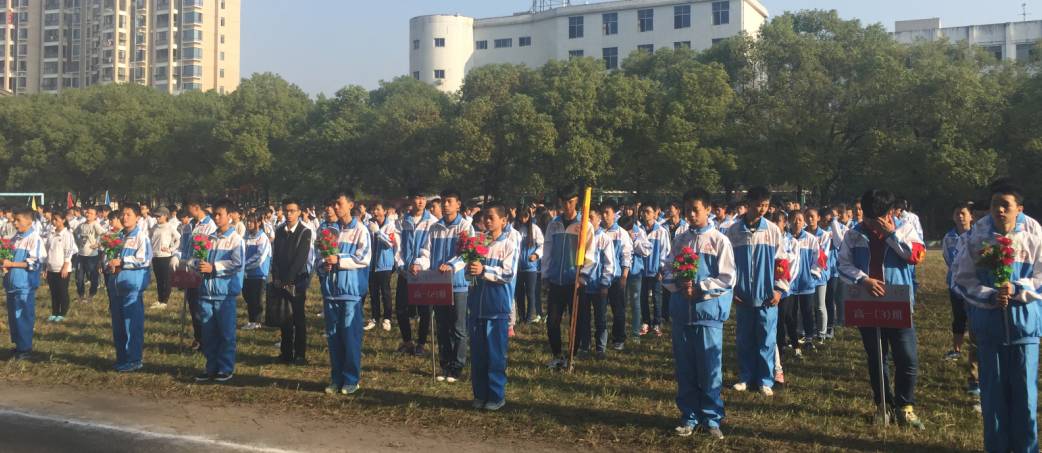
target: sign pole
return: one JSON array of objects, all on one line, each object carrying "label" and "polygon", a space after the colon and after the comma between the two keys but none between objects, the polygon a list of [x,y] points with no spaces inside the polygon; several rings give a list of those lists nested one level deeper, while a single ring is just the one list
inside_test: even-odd
[{"label": "sign pole", "polygon": [[880,408],[883,425],[888,427],[889,423],[889,418],[886,407],[885,397],[887,393],[888,387],[885,382],[885,375],[886,375],[884,358],[883,354],[881,328],[876,326],[875,330],[877,339],[878,357],[879,390],[881,401]]},{"label": "sign pole", "polygon": [[436,361],[437,339],[437,333],[435,329],[434,312],[434,306],[431,306],[431,316],[430,320],[431,324],[431,340],[432,348],[431,346],[432,368],[433,378],[436,382],[437,378],[437,366]]},{"label": "sign pole", "polygon": [[576,275],[573,290],[572,311],[570,321],[568,370],[570,373],[574,368],[574,359],[577,323],[577,319],[579,314],[579,299],[580,295],[579,290],[581,282],[581,269],[585,262],[586,240],[590,232],[588,231],[589,215],[592,193],[592,187],[587,187],[584,194],[582,215],[585,216],[580,218],[580,228],[579,241],[577,245],[576,266]]}]

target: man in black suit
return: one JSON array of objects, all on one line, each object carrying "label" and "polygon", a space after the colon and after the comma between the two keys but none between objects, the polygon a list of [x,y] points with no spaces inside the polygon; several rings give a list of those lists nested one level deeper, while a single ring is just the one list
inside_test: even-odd
[{"label": "man in black suit", "polygon": [[280,289],[271,293],[288,299],[292,308],[292,319],[285,321],[281,328],[282,335],[280,360],[285,363],[293,363],[302,364],[306,363],[307,340],[305,310],[306,293],[310,279],[308,261],[313,235],[312,231],[301,222],[301,204],[296,200],[288,199],[283,201],[283,209],[287,221],[276,229],[271,266],[271,285]]}]

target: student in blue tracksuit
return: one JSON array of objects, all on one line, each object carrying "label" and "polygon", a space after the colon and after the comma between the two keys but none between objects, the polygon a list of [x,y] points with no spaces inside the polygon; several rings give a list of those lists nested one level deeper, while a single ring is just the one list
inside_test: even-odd
[{"label": "student in blue tracksuit", "polygon": [[520,234],[521,251],[517,273],[518,284],[515,291],[515,303],[520,323],[534,323],[540,321],[541,309],[541,296],[538,290],[539,270],[539,264],[543,254],[544,237],[542,232],[530,210],[523,206],[519,206],[513,229]]},{"label": "student in blue tracksuit", "polygon": [[737,319],[736,344],[740,365],[739,382],[733,385],[734,390],[744,391],[748,388],[758,388],[764,396],[773,396],[775,351],[778,308],[782,295],[790,290],[787,276],[775,276],[775,269],[780,265],[789,266],[779,258],[784,245],[784,237],[780,229],[763,217],[770,208],[770,193],[765,187],[754,187],[748,190],[745,202],[748,210],[726,233],[733,247],[737,277],[734,292]]},{"label": "student in blue tracksuit", "polygon": [[601,223],[601,215],[597,210],[590,210],[589,219],[592,225],[597,225],[592,232],[592,253],[588,253],[580,272],[581,295],[577,323],[576,342],[580,356],[588,355],[591,347],[591,310],[592,308],[595,327],[594,333],[596,358],[604,359],[608,340],[606,312],[610,287],[614,278],[616,263],[616,255],[612,239],[606,235]]},{"label": "student in blue tracksuit", "polygon": [[957,360],[961,357],[966,331],[967,319],[965,302],[953,289],[953,276],[956,254],[963,239],[969,231],[973,224],[972,203],[963,202],[958,204],[953,210],[953,217],[954,227],[946,233],[942,240],[942,252],[945,263],[948,268],[946,279],[949,289],[952,314],[951,330],[953,335],[952,340],[952,350],[947,353],[945,358],[951,360]]},{"label": "student in blue tracksuit", "polygon": [[613,279],[608,294],[608,303],[612,311],[612,321],[611,336],[612,348],[616,350],[623,350],[626,337],[626,284],[628,280],[633,259],[633,242],[629,231],[620,227],[616,220],[617,205],[610,200],[601,204],[600,210],[603,220],[602,225],[605,230],[604,234],[611,240],[615,254],[614,260],[615,264]]},{"label": "student in blue tracksuit", "polygon": [[461,378],[467,355],[467,296],[470,285],[463,271],[467,263],[463,261],[458,252],[459,238],[464,234],[469,237],[475,235],[471,222],[464,219],[460,212],[462,196],[454,189],[447,189],[441,192],[442,213],[443,217],[431,227],[429,236],[423,247],[430,259],[431,266],[443,274],[453,274],[453,306],[434,306],[434,314],[436,323],[440,369],[437,380],[455,383]]},{"label": "student in blue tracksuit", "polygon": [[142,368],[142,360],[144,317],[143,294],[150,282],[150,268],[153,256],[152,246],[144,224],[139,222],[141,210],[138,205],[131,203],[124,203],[121,209],[121,223],[124,227],[120,234],[123,244],[119,256],[107,262],[106,282],[116,355],[115,369],[120,372],[132,372]]},{"label": "student in blue tracksuit", "polygon": [[[888,191],[872,189],[866,192],[861,199],[866,220],[846,232],[841,248],[838,270],[845,284],[860,285],[876,296],[886,295],[885,285],[913,286],[914,265],[921,262],[925,254],[925,246],[911,224],[897,224],[894,219],[895,196]],[[879,328],[882,338],[884,362],[892,353],[894,364],[894,388],[891,392],[889,372],[884,373],[884,382],[879,383],[879,341],[876,328],[859,328],[866,356],[875,401],[878,406],[885,396],[888,408],[897,408],[897,422],[914,428],[925,429],[914,410],[915,388],[918,370],[917,336],[914,325],[910,328]],[[911,294],[914,305],[914,290]]]},{"label": "student in blue tracksuit", "polygon": [[231,214],[236,208],[230,200],[225,199],[217,202],[213,209],[213,222],[216,228],[210,239],[212,246],[205,260],[192,260],[195,267],[204,276],[200,287],[199,318],[202,329],[202,351],[206,359],[205,370],[195,378],[195,382],[227,382],[233,377],[236,357],[236,301],[242,290],[245,259],[245,243],[231,223]]},{"label": "student in blue tracksuit", "polygon": [[266,233],[262,231],[263,220],[261,212],[255,212],[246,218],[246,234],[244,238],[245,246],[245,279],[242,292],[247,306],[248,322],[244,329],[251,330],[261,328],[261,317],[263,309],[261,301],[265,283],[269,274],[272,252],[271,243]]},{"label": "student in blue tracksuit", "polygon": [[814,291],[807,297],[801,299],[801,312],[803,319],[805,345],[810,349],[814,349],[816,340],[819,343],[823,342],[827,329],[828,324],[826,303],[827,285],[830,279],[831,271],[835,263],[830,253],[831,249],[831,232],[819,226],[822,221],[818,210],[814,208],[807,208],[804,212],[804,216],[807,223],[806,230],[817,238],[818,246],[826,259],[825,265],[814,281]]},{"label": "student in blue tracksuit", "polygon": [[[797,324],[798,315],[797,309],[801,309],[804,325],[813,325],[813,313],[809,308],[813,303],[817,285],[826,263],[823,258],[818,236],[807,231],[804,212],[796,211],[792,214],[792,240],[795,245],[794,252],[799,256],[791,261],[801,263],[790,285],[788,302],[783,302],[783,316],[779,323],[779,332],[786,332],[790,340],[789,344],[792,348],[796,357],[802,357],[802,351]],[[784,307],[787,304],[794,304],[790,307]],[[779,335],[780,339],[785,335]]]},{"label": "student in blue tracksuit", "polygon": [[[575,288],[577,247],[582,222],[590,223],[580,215],[577,210],[579,196],[577,187],[569,186],[558,191],[560,206],[560,214],[549,223],[544,243],[544,253],[541,264],[542,277],[548,290],[548,308],[547,331],[552,357],[547,366],[554,369],[568,368],[568,364],[562,353],[562,342],[560,325],[565,309],[571,306]],[[588,234],[588,242],[592,242],[592,235]],[[592,234],[592,225],[588,226],[588,231]]]},{"label": "student in blue tracksuit", "polygon": [[[188,199],[185,203],[185,208],[191,218],[188,224],[183,225],[179,251],[177,257],[182,269],[186,270],[192,267],[196,261],[193,256],[193,237],[198,236],[209,237],[216,229],[213,220],[202,207],[201,201],[197,199]],[[192,320],[194,342],[191,348],[199,350],[202,340],[202,328],[198,315],[201,311],[199,306],[200,288],[185,289],[185,297]]]},{"label": "student in blue tracksuit", "polygon": [[339,220],[339,253],[326,257],[318,268],[323,298],[324,314],[331,367],[331,384],[324,390],[328,394],[352,394],[358,390],[361,372],[361,353],[364,323],[363,300],[368,290],[368,276],[372,253],[369,230],[360,219],[354,217],[351,212],[354,206],[354,194],[350,192],[339,192],[331,200]]},{"label": "student in blue tracksuit", "polygon": [[504,231],[508,220],[506,207],[495,205],[483,210],[485,230],[493,239],[487,257],[481,261],[468,264],[466,270],[467,274],[476,278],[476,285],[469,293],[467,306],[469,311],[468,321],[470,345],[472,357],[471,374],[474,408],[494,411],[503,407],[506,402],[505,395],[509,321],[512,297],[507,286],[515,274],[519,246]]},{"label": "student in blue tracksuit", "polygon": [[377,322],[381,319],[381,328],[385,331],[390,331],[392,314],[391,276],[395,269],[400,251],[400,234],[397,229],[396,223],[387,217],[387,213],[382,202],[374,202],[372,208],[372,218],[368,221],[368,226],[371,233],[372,255],[372,261],[369,285],[369,296],[371,303],[371,322],[374,328]]},{"label": "student in blue tracksuit", "polygon": [[649,244],[649,252],[643,263],[641,295],[641,317],[643,321],[640,332],[641,336],[646,335],[650,330],[657,336],[661,335],[660,325],[662,318],[662,299],[660,265],[661,257],[670,254],[670,230],[661,224],[654,222],[656,206],[654,202],[649,202],[641,206],[642,221],[641,226]]},{"label": "student in blue tracksuit", "polygon": [[[722,376],[723,323],[728,320],[732,298],[732,289],[736,279],[733,250],[728,239],[708,223],[710,194],[704,190],[696,189],[684,195],[685,214],[690,227],[675,238],[668,254],[663,255],[661,261],[664,276],[663,283],[671,292],[670,306],[672,325],[673,354],[677,384],[676,402],[682,416],[676,434],[689,437],[698,426],[704,427],[711,436],[717,439],[723,438],[720,426],[724,416],[724,404],[721,398]],[[676,278],[672,268],[673,259],[685,248],[689,248],[699,256],[697,272],[694,281],[684,281]]]},{"label": "student in blue tracksuit", "polygon": [[[407,278],[430,268],[429,251],[422,247],[427,242],[431,227],[439,220],[426,210],[426,198],[418,189],[410,189],[409,194],[411,205],[409,212],[404,212],[399,220],[398,230],[401,234],[400,252],[397,267],[399,269],[395,302],[396,317],[402,340],[397,352],[419,356],[426,355],[425,345],[430,331],[431,310],[429,306],[412,306],[408,304]],[[416,342],[413,341],[411,317],[419,314],[418,331]]]},{"label": "student in blue tracksuit", "polygon": [[618,223],[621,229],[628,232],[633,246],[633,250],[628,278],[625,285],[626,306],[630,316],[630,336],[635,343],[639,343],[640,339],[642,323],[641,302],[644,263],[645,259],[651,252],[651,245],[642,226],[635,215],[621,217]]},{"label": "student in blue tracksuit", "polygon": [[11,239],[14,250],[13,258],[2,262],[5,271],[4,280],[9,330],[11,339],[15,346],[13,353],[16,360],[23,360],[31,358],[35,317],[35,295],[39,286],[41,270],[46,259],[46,250],[44,241],[33,227],[34,212],[24,207],[14,211],[13,220],[16,233]]},{"label": "student in blue tracksuit", "polygon": [[[984,436],[984,449],[989,452],[1039,452],[1037,418],[1037,389],[1039,349],[1039,338],[1042,334],[1042,228],[1037,221],[1023,214],[1023,198],[1021,190],[1007,181],[1000,181],[991,187],[991,214],[977,222],[964,240],[955,260],[954,288],[966,300],[970,329],[977,341]],[[996,284],[992,272],[976,266],[983,245],[996,245],[1003,236],[1012,241],[1014,259],[1010,283]]]}]

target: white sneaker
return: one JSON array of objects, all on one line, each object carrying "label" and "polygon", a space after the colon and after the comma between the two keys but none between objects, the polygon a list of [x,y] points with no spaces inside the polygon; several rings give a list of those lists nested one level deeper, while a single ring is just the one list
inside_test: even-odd
[{"label": "white sneaker", "polygon": [[771,397],[775,394],[774,393],[772,389],[768,387],[760,387],[760,390],[759,390],[761,394],[767,397]]},{"label": "white sneaker", "polygon": [[747,384],[744,382],[738,382],[732,386],[732,389],[736,391],[746,391],[747,389]]},{"label": "white sneaker", "polygon": [[382,322],[382,329],[385,331],[390,331],[391,329],[391,320],[389,319],[384,319]]},{"label": "white sneaker", "polygon": [[154,309],[161,310],[167,308],[167,304],[158,302],[156,302],[150,306],[150,309]]},{"label": "white sneaker", "polygon": [[690,426],[679,426],[675,428],[675,432],[678,436],[683,437],[688,437],[692,435],[694,431],[694,427]]},{"label": "white sneaker", "polygon": [[454,383],[458,382],[458,379],[455,377],[450,375],[445,377],[445,381],[448,383]]},{"label": "white sneaker", "polygon": [[375,319],[371,319],[366,322],[366,323],[363,329],[364,331],[368,331],[371,330],[377,326]]},{"label": "white sneaker", "polygon": [[446,376],[441,375],[437,375],[439,376],[436,376],[436,381],[440,382],[444,382],[446,380]]}]

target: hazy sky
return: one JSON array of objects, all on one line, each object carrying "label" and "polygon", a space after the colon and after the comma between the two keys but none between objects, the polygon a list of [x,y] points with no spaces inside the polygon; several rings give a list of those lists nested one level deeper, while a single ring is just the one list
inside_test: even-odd
[{"label": "hazy sky", "polygon": [[[246,77],[255,72],[273,71],[313,95],[323,92],[330,95],[343,86],[355,84],[372,89],[381,81],[408,73],[408,22],[411,17],[435,13],[457,13],[477,18],[504,15],[527,10],[532,2],[527,0],[243,0],[242,17],[242,76]],[[891,31],[895,20],[940,17],[944,26],[996,23],[1020,20],[1021,3],[1028,3],[1029,20],[1042,19],[1042,0],[761,0],[772,15],[803,9],[837,9],[843,18],[856,18],[866,23],[882,23]]]}]

